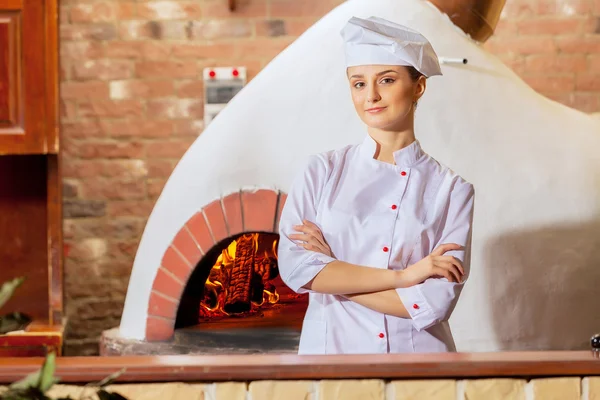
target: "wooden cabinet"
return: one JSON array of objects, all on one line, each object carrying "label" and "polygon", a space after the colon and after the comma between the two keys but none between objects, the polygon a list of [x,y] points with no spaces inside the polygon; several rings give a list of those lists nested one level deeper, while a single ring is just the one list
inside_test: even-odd
[{"label": "wooden cabinet", "polygon": [[[45,325],[52,326],[53,336],[62,323],[63,298],[62,287],[62,231],[60,159],[60,144],[58,130],[58,11],[56,0],[0,0],[0,282],[22,275],[26,280],[14,297],[0,312],[21,311],[33,317],[36,331]],[[7,347],[6,337],[0,337],[0,347]]]}]

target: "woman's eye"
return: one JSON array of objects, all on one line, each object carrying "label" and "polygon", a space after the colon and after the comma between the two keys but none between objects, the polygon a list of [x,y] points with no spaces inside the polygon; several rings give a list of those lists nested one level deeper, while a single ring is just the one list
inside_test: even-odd
[{"label": "woman's eye", "polygon": [[364,83],[362,82],[356,82],[353,86],[356,88],[360,88],[364,86]]},{"label": "woman's eye", "polygon": [[388,83],[393,83],[395,80],[391,78],[383,78],[381,82],[385,84]]}]

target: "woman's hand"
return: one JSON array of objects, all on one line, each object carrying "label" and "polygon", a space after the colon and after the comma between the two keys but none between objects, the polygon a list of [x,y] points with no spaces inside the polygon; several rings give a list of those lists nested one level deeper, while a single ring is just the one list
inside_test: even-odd
[{"label": "woman's hand", "polygon": [[298,225],[294,226],[294,229],[303,234],[293,234],[289,235],[289,239],[297,240],[303,242],[300,245],[304,247],[305,249],[321,253],[335,258],[329,246],[323,237],[322,233],[317,225],[307,220],[303,220],[303,225]]},{"label": "woman's hand", "polygon": [[463,281],[464,269],[460,260],[452,256],[444,256],[445,252],[456,250],[462,250],[464,247],[457,244],[450,243],[440,245],[428,256],[416,263],[410,266],[404,270],[398,271],[398,287],[408,287],[416,285],[431,277],[438,278],[445,277],[451,282],[455,282],[459,283]]}]

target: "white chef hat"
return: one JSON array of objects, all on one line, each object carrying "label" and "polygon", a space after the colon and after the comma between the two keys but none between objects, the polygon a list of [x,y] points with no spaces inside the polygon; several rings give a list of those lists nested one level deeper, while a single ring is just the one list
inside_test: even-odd
[{"label": "white chef hat", "polygon": [[361,65],[395,65],[412,66],[427,77],[438,75],[442,75],[437,55],[428,40],[418,32],[402,25],[377,17],[371,17],[367,19],[352,17],[342,29],[341,34],[345,43],[346,67]]}]

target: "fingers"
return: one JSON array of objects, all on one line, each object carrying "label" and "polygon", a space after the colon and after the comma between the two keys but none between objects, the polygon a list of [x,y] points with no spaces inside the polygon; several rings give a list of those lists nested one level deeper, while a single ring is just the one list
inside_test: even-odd
[{"label": "fingers", "polygon": [[439,256],[434,258],[434,263],[439,262],[444,262],[452,264],[456,266],[462,275],[464,275],[464,268],[461,260],[453,256]]},{"label": "fingers", "polygon": [[295,230],[308,234],[316,238],[321,244],[321,245],[326,246],[326,243],[321,231],[318,226],[311,222],[304,219],[304,225],[298,225],[294,226]]},{"label": "fingers", "polygon": [[[458,268],[453,264],[449,262],[445,261],[441,261],[434,265],[434,273],[447,277],[450,281],[459,283],[462,282],[462,274]],[[439,272],[441,271],[445,272],[442,274]],[[448,278],[449,275],[452,278]]]},{"label": "fingers", "polygon": [[464,246],[454,243],[449,243],[445,244],[441,244],[430,254],[436,256],[440,256],[449,251],[460,250],[464,250]]},{"label": "fingers", "polygon": [[311,234],[290,234],[289,237],[290,239],[298,241],[305,242],[306,243],[297,243],[301,246],[308,250],[320,252],[327,255],[328,254],[328,248],[322,243],[316,237]]}]

